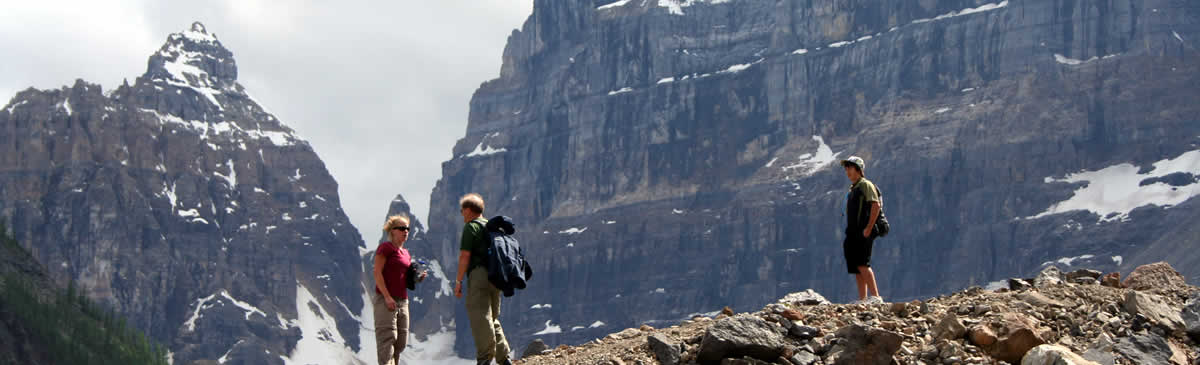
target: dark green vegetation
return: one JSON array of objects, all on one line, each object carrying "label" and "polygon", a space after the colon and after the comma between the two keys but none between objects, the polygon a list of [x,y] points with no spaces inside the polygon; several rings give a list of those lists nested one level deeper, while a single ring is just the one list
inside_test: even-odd
[{"label": "dark green vegetation", "polygon": [[138,330],[127,326],[124,319],[92,302],[71,284],[65,289],[57,287],[34,258],[9,235],[6,225],[0,222],[0,364],[166,364],[166,349],[148,339]]}]

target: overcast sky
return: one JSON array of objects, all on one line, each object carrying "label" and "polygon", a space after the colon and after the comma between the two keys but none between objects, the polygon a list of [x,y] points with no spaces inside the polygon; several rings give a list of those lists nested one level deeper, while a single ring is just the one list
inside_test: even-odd
[{"label": "overcast sky", "polygon": [[450,159],[453,143],[464,135],[470,95],[482,82],[498,77],[506,37],[531,14],[532,0],[261,1],[257,0],[179,1],[4,1],[0,8],[0,104],[7,104],[15,93],[26,88],[53,89],[72,84],[77,77],[111,90],[127,77],[131,81],[145,71],[148,57],[163,44],[170,33],[187,29],[193,21],[200,21],[235,55],[240,82],[267,109],[309,141],[337,181],[344,209],[371,245],[392,198],[399,193],[409,201],[418,217],[425,222],[432,187],[440,175],[440,162]]}]

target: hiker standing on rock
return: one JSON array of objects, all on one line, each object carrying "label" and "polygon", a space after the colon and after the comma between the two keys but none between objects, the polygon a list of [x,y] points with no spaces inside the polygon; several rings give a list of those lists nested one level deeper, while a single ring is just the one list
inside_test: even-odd
[{"label": "hiker standing on rock", "polygon": [[852,156],[840,162],[852,184],[847,195],[846,214],[847,218],[846,235],[843,246],[848,272],[855,275],[859,299],[858,303],[875,304],[884,302],[879,295],[874,273],[870,266],[870,261],[875,237],[873,229],[882,209],[882,203],[877,187],[864,176],[865,162],[861,157]]},{"label": "hiker standing on rock", "polygon": [[498,364],[512,365],[508,358],[509,347],[499,320],[501,292],[489,281],[486,261],[489,242],[485,227],[488,221],[482,217],[484,210],[484,201],[480,195],[472,193],[464,196],[460,199],[460,211],[465,225],[460,242],[460,251],[455,290],[456,297],[461,298],[463,294],[463,279],[465,274],[468,279],[466,301],[466,308],[477,353],[477,364],[493,364],[493,358]]},{"label": "hiker standing on rock", "polygon": [[[390,241],[380,243],[375,253],[373,269],[376,286],[373,298],[373,309],[377,343],[378,364],[383,365],[394,365],[399,363],[399,355],[406,348],[409,325],[409,311],[406,281],[412,262],[411,256],[404,246],[409,234],[409,218],[402,214],[389,217],[383,228]],[[422,271],[416,279],[423,280],[427,274]]]}]

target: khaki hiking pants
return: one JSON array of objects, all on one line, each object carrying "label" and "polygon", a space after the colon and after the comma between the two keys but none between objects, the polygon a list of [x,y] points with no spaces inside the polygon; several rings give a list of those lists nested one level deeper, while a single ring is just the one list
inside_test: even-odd
[{"label": "khaki hiking pants", "polygon": [[478,267],[470,271],[468,278],[468,286],[466,296],[466,308],[477,353],[477,360],[495,359],[498,363],[508,359],[509,347],[499,320],[501,292],[488,281],[486,268]]},{"label": "khaki hiking pants", "polygon": [[396,300],[396,311],[390,311],[387,307],[383,296],[378,293],[372,293],[375,329],[377,344],[377,355],[379,365],[399,365],[399,355],[406,347],[409,330],[409,307],[407,299],[392,298]]}]

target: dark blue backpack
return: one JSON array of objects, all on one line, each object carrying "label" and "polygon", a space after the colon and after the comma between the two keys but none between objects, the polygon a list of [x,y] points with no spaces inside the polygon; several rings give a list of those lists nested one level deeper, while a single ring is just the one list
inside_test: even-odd
[{"label": "dark blue backpack", "polygon": [[525,257],[519,243],[514,236],[515,228],[509,217],[497,216],[489,220],[485,227],[489,241],[486,263],[489,281],[507,297],[511,297],[516,289],[526,289],[526,283],[532,276],[533,272]]}]

